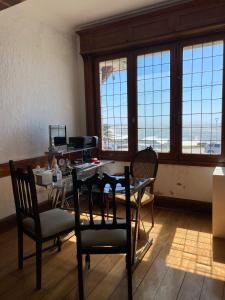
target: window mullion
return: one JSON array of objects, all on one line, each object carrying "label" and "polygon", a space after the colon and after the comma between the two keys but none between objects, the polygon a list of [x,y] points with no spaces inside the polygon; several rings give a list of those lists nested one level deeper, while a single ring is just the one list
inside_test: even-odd
[{"label": "window mullion", "polygon": [[[222,125],[221,123],[222,128],[221,139],[222,143],[221,148],[221,161],[225,162],[225,87],[224,89],[225,85],[225,51],[224,49],[223,56],[223,74],[222,95]],[[225,36],[223,40],[223,41],[225,45]]]},{"label": "window mullion", "polygon": [[129,153],[132,158],[135,154],[137,150],[137,80],[136,61],[136,57],[133,53],[129,53],[127,58],[128,76],[128,135]]},{"label": "window mullion", "polygon": [[181,75],[182,71],[181,64],[182,59],[181,57],[180,44],[174,44],[171,50],[171,123],[170,121],[171,127],[170,131],[171,143],[171,156],[174,160],[178,161],[180,157],[181,148],[182,126],[182,105],[181,101],[182,95],[182,86]]}]

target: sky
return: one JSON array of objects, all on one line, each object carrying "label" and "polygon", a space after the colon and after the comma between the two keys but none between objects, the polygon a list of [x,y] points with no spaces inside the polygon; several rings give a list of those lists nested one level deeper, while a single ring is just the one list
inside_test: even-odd
[{"label": "sky", "polygon": [[[208,140],[211,139],[220,139],[221,131],[220,131],[222,111],[222,87],[223,65],[223,41],[217,41],[191,46],[183,47],[183,64],[182,87],[182,113],[183,111],[182,123],[184,140],[188,140],[196,138]],[[140,137],[146,137],[152,134],[155,136],[161,132],[161,138],[165,137],[169,137],[170,111],[170,50],[143,55],[137,57],[137,90],[138,112],[138,125]],[[113,62],[114,72],[102,83],[100,87],[102,116],[103,123],[112,125],[117,124],[127,125],[127,82],[126,59],[121,59]],[[100,70],[101,72],[101,66],[105,64],[101,63]],[[147,133],[144,129],[148,128]],[[119,65],[122,69],[119,71]],[[200,127],[204,127],[201,131]]]}]

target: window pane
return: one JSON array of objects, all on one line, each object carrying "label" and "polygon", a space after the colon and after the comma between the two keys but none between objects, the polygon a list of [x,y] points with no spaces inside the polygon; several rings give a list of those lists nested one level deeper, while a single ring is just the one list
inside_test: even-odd
[{"label": "window pane", "polygon": [[217,42],[212,42],[194,45],[183,48],[183,75],[182,80],[183,84],[182,107],[182,152],[192,154],[200,154],[217,155],[221,154],[221,139],[222,117],[222,106],[223,64],[223,41],[215,41]]},{"label": "window pane", "polygon": [[138,150],[141,150],[151,145],[156,151],[166,153],[170,152],[170,51],[161,51],[163,52],[150,53],[143,55],[137,57],[137,87],[138,91],[137,95],[138,105],[137,109],[138,111]]},{"label": "window pane", "polygon": [[[122,58],[101,62],[99,64],[100,90],[101,118],[102,146],[102,150],[107,151],[128,151],[128,127],[127,84],[127,58]],[[140,76],[143,77],[143,74],[140,69]]]}]

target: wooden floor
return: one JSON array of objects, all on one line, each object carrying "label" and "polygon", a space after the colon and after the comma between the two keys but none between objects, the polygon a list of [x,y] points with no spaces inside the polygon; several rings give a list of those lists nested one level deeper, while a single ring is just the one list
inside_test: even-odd
[{"label": "wooden floor", "polygon": [[[157,209],[155,227],[150,231],[154,241],[152,246],[136,269],[133,275],[133,291],[134,299],[163,299],[167,300],[172,299],[190,300],[195,299],[225,299],[225,244],[221,241],[212,239],[210,216],[169,210]],[[35,291],[35,262],[33,258],[26,261],[22,271],[17,270],[17,247],[16,230],[14,229],[0,236],[0,299],[68,299],[77,299],[76,240],[72,238],[64,244],[61,252],[46,252],[43,259],[43,287],[41,291]],[[91,300],[112,299],[120,300],[127,299],[127,285],[125,267],[125,260],[123,255],[97,255],[91,257],[91,270],[86,275],[86,288],[87,298]],[[34,243],[26,237],[25,242],[25,252],[28,253],[34,249]],[[143,211],[144,224],[146,229],[150,228],[148,208]]]}]

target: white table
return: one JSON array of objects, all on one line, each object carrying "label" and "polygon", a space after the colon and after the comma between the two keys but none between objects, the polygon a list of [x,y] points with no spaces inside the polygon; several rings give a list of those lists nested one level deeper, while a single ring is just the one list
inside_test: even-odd
[{"label": "white table", "polygon": [[213,236],[216,237],[221,238],[225,238],[225,167],[216,167],[213,173],[213,187],[212,218],[212,224]]}]

